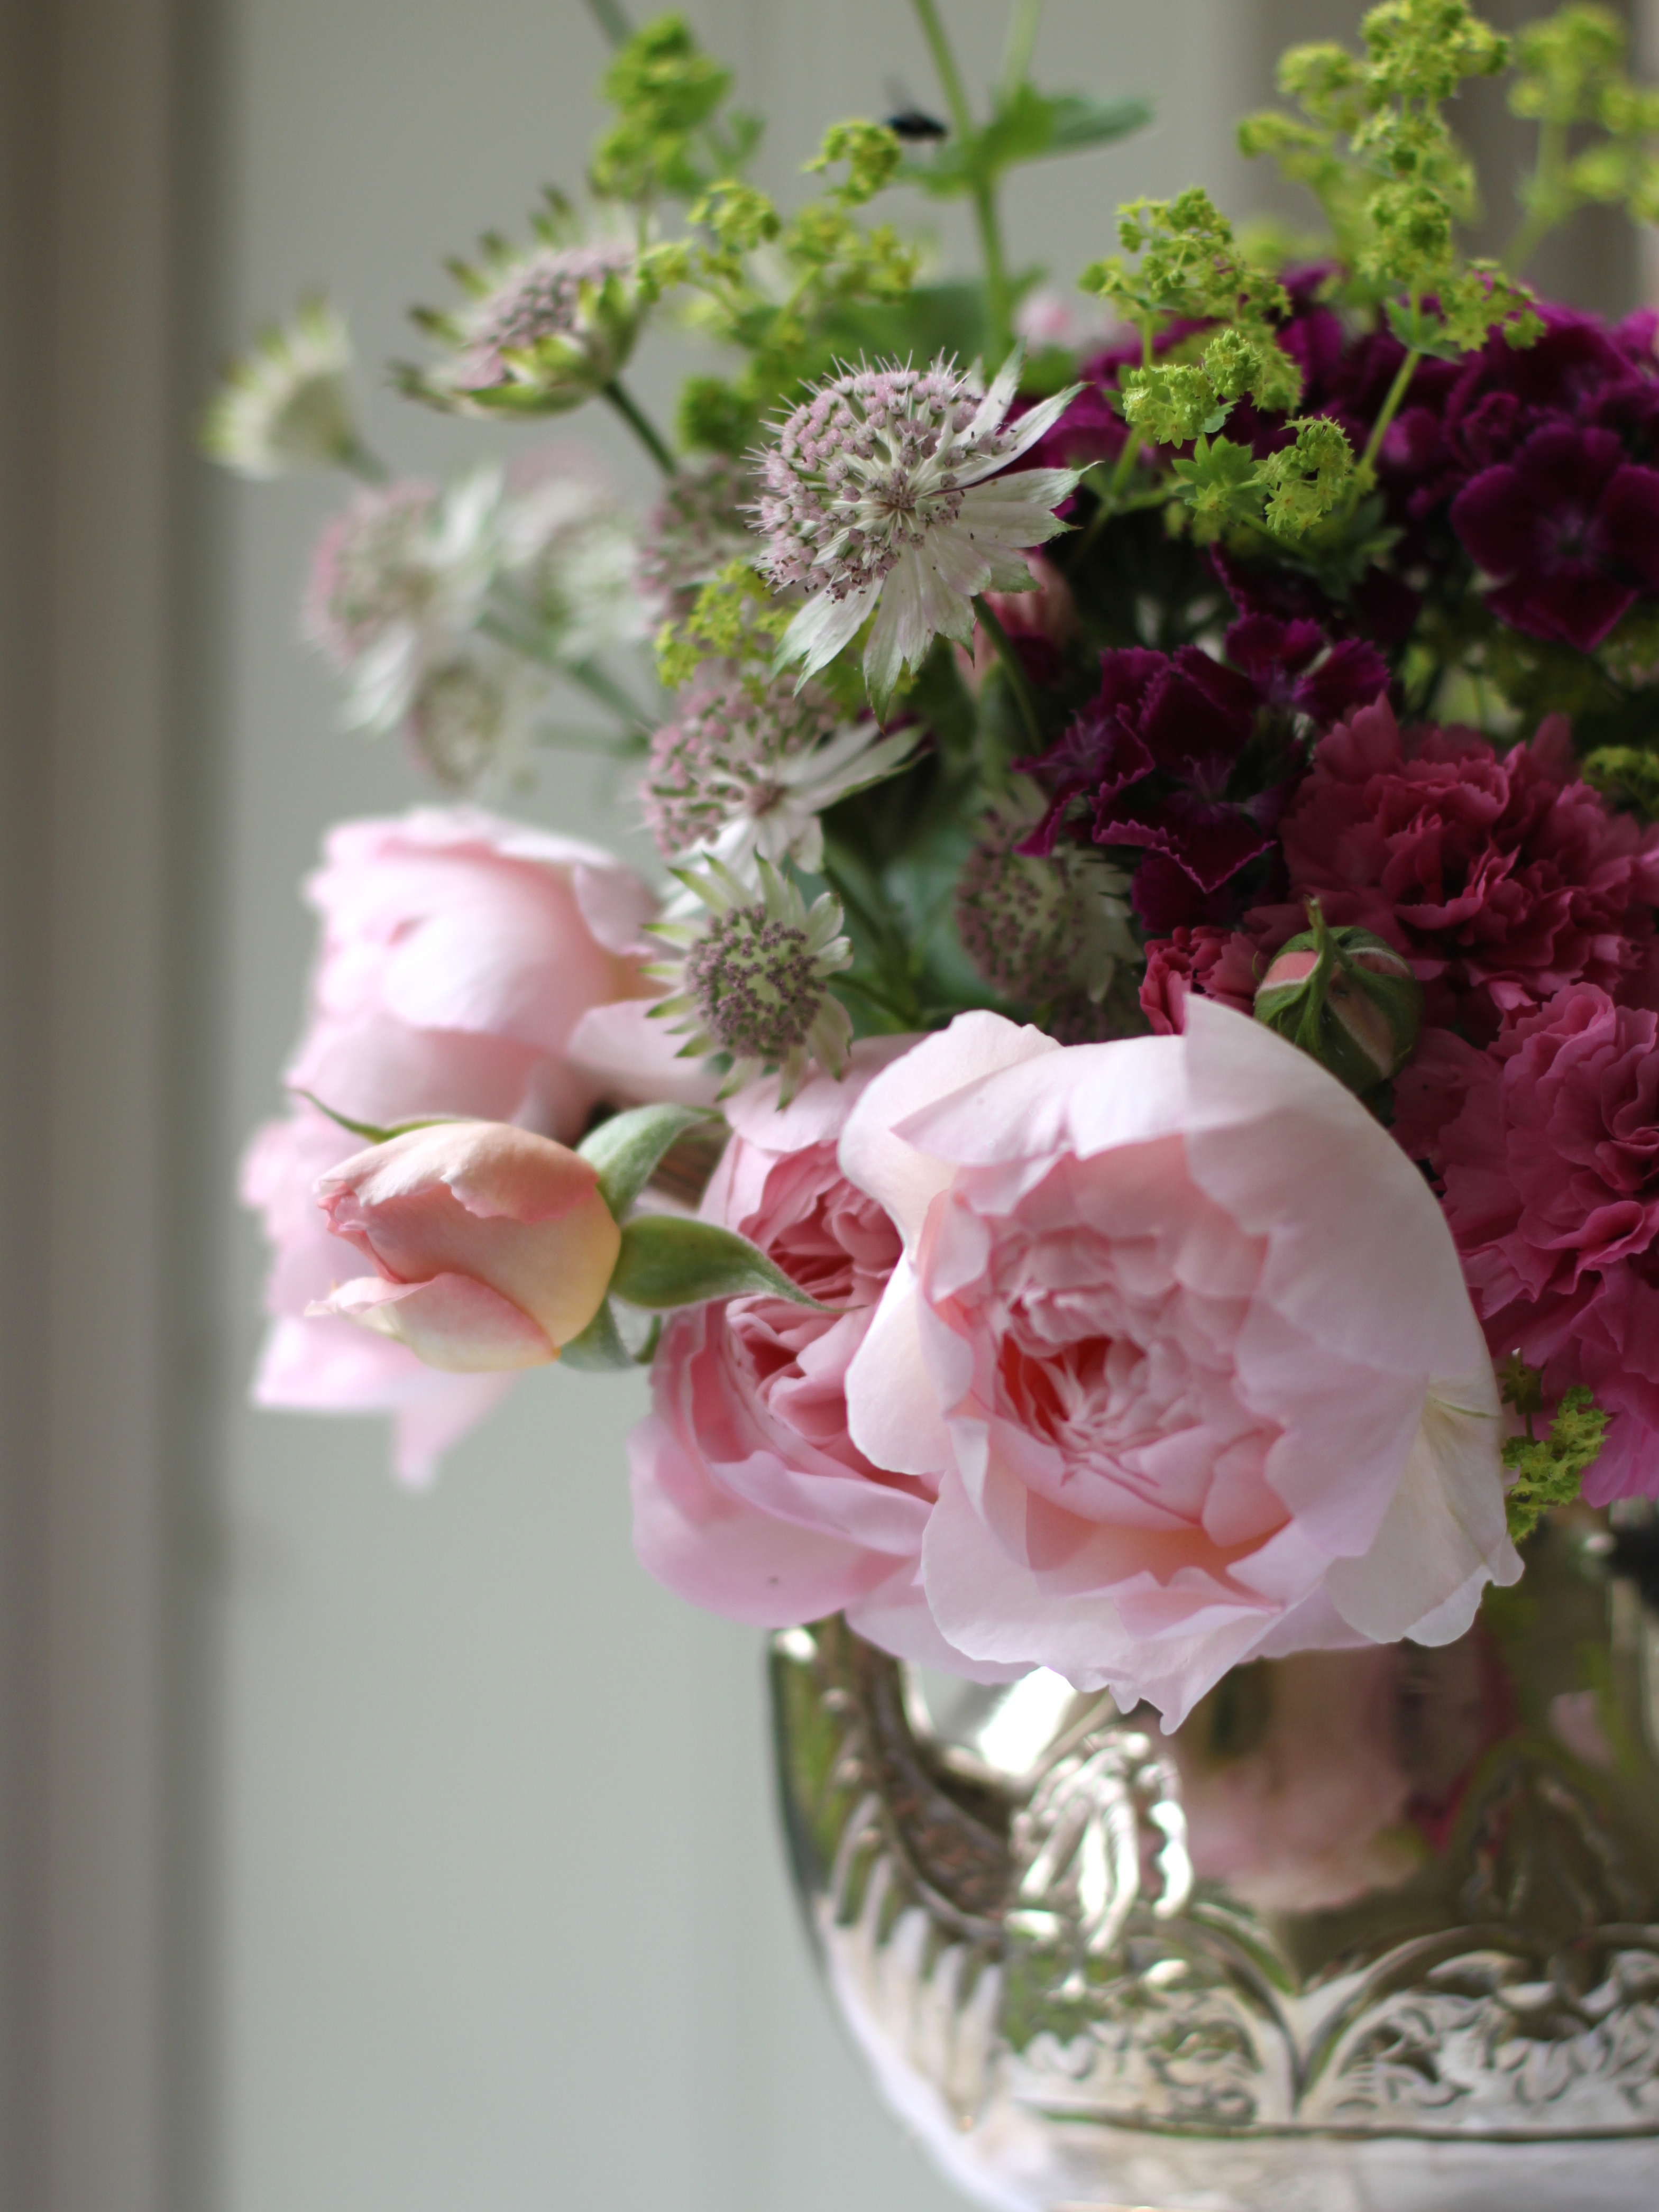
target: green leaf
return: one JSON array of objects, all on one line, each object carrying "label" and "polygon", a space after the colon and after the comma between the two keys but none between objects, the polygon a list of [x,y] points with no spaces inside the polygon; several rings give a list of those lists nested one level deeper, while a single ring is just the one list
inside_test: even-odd
[{"label": "green leaf", "polygon": [[1154,118],[1152,107],[1146,100],[1133,96],[1098,102],[1085,95],[1055,95],[1048,100],[1054,119],[1048,151],[1057,155],[1114,142],[1149,125]]},{"label": "green leaf", "polygon": [[690,1127],[709,1118],[705,1110],[670,1104],[653,1104],[615,1115],[595,1129],[577,1148],[580,1156],[597,1168],[599,1194],[620,1223],[669,1148]]},{"label": "green leaf", "polygon": [[457,1121],[467,1117],[450,1115],[428,1116],[388,1126],[377,1125],[349,1117],[331,1108],[310,1091],[296,1087],[294,1094],[307,1101],[333,1123],[372,1145],[379,1145],[414,1131]]},{"label": "green leaf", "polygon": [[714,1224],[669,1215],[647,1213],[630,1221],[623,1228],[621,1250],[610,1286],[611,1293],[649,1310],[660,1311],[714,1299],[757,1294],[770,1294],[817,1310],[824,1310],[749,1241]]}]

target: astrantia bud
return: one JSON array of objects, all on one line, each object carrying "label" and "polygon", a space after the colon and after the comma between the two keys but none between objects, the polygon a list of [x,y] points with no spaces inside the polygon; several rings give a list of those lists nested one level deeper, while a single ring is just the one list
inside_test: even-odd
[{"label": "astrantia bud", "polygon": [[1097,1004],[1106,997],[1120,964],[1137,961],[1138,950],[1129,922],[1127,875],[1083,847],[1060,846],[1047,858],[1024,854],[1019,848],[1029,839],[1034,822],[1012,811],[994,811],[987,817],[958,882],[955,910],[959,939],[974,968],[994,989],[1013,1002],[1040,1006],[1073,996]]},{"label": "astrantia bud", "polygon": [[1312,929],[1291,939],[1273,961],[1255,996],[1255,1018],[1307,1052],[1358,1094],[1392,1078],[1415,1049],[1422,1019],[1422,991],[1406,957],[1381,937],[1358,927],[1328,927],[1316,901],[1308,907]]}]

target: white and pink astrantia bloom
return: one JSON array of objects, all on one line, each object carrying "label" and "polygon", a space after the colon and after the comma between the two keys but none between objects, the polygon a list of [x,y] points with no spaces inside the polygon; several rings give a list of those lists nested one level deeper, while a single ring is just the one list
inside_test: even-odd
[{"label": "white and pink astrantia bloom", "polygon": [[1024,550],[1045,543],[1066,526],[1054,512],[1077,484],[1077,471],[1033,468],[1003,477],[1068,407],[1078,386],[1054,395],[1007,424],[1024,356],[1018,348],[987,392],[945,359],[925,371],[890,365],[848,372],[820,387],[782,423],[776,442],[761,456],[757,525],[767,542],[760,561],[776,587],[803,586],[809,595],[781,642],[780,660],[801,663],[801,682],[836,657],[876,613],[863,659],[866,682],[878,708],[890,699],[904,667],[918,667],[936,635],[972,646],[976,594],[1031,589]]},{"label": "white and pink astrantia bloom", "polygon": [[[845,1180],[836,1146],[859,1096],[910,1040],[860,1042],[842,1080],[815,1075],[781,1111],[777,1078],[741,1091],[726,1106],[733,1133],[703,1200],[702,1216],[750,1237],[828,1311],[754,1296],[688,1309],[668,1322],[653,1364],[653,1412],[629,1437],[635,1548],[646,1569],[691,1602],[754,1625],[782,1626],[842,1610],[863,1634],[902,1656],[962,1669],[969,1663],[942,1645],[919,1584],[918,1568],[936,1481],[877,1468],[848,1437],[844,1382],[902,1247],[897,1230],[882,1206]],[[1021,1668],[969,1669],[1000,1680]]]},{"label": "white and pink astrantia bloom", "polygon": [[507,1121],[570,1144],[600,1100],[635,1103],[702,1087],[687,1103],[705,1103],[714,1088],[705,1069],[672,1059],[677,1042],[645,1018],[648,987],[639,975],[643,925],[657,910],[650,888],[632,871],[599,848],[465,806],[343,823],[331,830],[306,895],[323,923],[303,1036],[286,1073],[294,1110],[257,1132],[243,1163],[243,1198],[262,1213],[273,1252],[265,1301],[271,1320],[253,1384],[257,1404],[303,1412],[384,1413],[394,1423],[394,1465],[402,1479],[418,1483],[512,1384],[511,1372],[450,1374],[424,1365],[407,1346],[338,1317],[307,1315],[350,1268],[350,1253],[330,1235],[313,1194],[317,1179],[362,1146],[300,1093],[357,1121],[386,1127],[437,1114]]},{"label": "white and pink astrantia bloom", "polygon": [[1469,1626],[1485,1583],[1514,1581],[1521,1565],[1506,1534],[1496,1380],[1441,1210],[1419,1173],[1365,1108],[1314,1061],[1244,1016],[1194,998],[1184,1034],[1069,1048],[985,1012],[964,1016],[885,1069],[858,1101],[839,1147],[844,1173],[897,1224],[905,1249],[846,1376],[850,1437],[871,1462],[938,1490],[922,1547],[922,1587],[943,1638],[974,1662],[1048,1666],[1084,1688],[1108,1687],[1125,1706],[1149,1699],[1173,1728],[1224,1672],[1243,1660],[1309,1647],[1456,1638]]}]

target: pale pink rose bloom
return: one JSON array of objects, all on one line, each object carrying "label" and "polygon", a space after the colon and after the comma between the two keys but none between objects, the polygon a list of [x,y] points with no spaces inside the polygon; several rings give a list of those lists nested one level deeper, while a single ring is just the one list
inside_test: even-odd
[{"label": "pale pink rose bloom", "polygon": [[347,1280],[310,1311],[320,1317],[343,1316],[409,1347],[428,1366],[461,1373],[501,1371],[547,1364],[592,1321],[605,1297],[621,1245],[618,1224],[599,1190],[597,1170],[578,1154],[553,1140],[506,1123],[459,1121],[416,1129],[359,1152],[319,1178],[316,1192],[332,1234],[349,1242],[374,1264],[375,1274]]},{"label": "pale pink rose bloom", "polygon": [[[590,1008],[639,999],[641,931],[655,909],[651,890],[635,873],[599,848],[463,806],[343,823],[331,831],[306,894],[324,923],[304,1033],[286,1079],[350,1118],[384,1126],[436,1113],[511,1121],[570,1143],[597,1101],[655,1097],[572,1060],[572,1033]],[[446,1375],[422,1365],[407,1348],[339,1318],[305,1318],[341,1275],[344,1249],[330,1237],[313,1193],[317,1176],[361,1149],[362,1141],[299,1099],[290,1117],[257,1132],[243,1166],[243,1198],[263,1212],[274,1253],[265,1304],[272,1317],[252,1395],[261,1406],[325,1413],[384,1413],[393,1418],[396,1472],[411,1483],[428,1480],[441,1455],[501,1398],[508,1375]]]},{"label": "pale pink rose bloom", "polygon": [[1047,1666],[1079,1686],[1158,1705],[1172,1729],[1223,1673],[1246,1658],[1321,1645],[1456,1638],[1469,1626],[1484,1583],[1521,1572],[1504,1526],[1497,1384],[1448,1229],[1428,1186],[1380,1124],[1315,1061],[1244,1016],[1194,995],[1184,1034],[1069,1048],[987,1013],[965,1015],[881,1073],[855,1106],[839,1148],[844,1173],[892,1215],[906,1248],[846,1376],[850,1436],[872,1463],[939,1486],[923,1546],[922,1580],[933,1619],[950,1645],[975,1662]]},{"label": "pale pink rose bloom", "polygon": [[726,1108],[734,1133],[703,1200],[703,1216],[750,1237],[804,1288],[836,1313],[817,1313],[774,1297],[751,1297],[689,1310],[670,1322],[653,1364],[653,1413],[630,1437],[635,1547],[647,1571],[694,1603],[763,1626],[787,1625],[844,1610],[858,1629],[888,1649],[933,1663],[951,1663],[927,1613],[916,1576],[934,1484],[876,1468],[848,1440],[843,1382],[900,1249],[899,1235],[884,1209],[846,1181],[836,1163],[836,1145],[856,1098],[909,1040],[860,1042],[842,1082],[817,1075],[780,1112],[776,1078],[744,1090]]}]

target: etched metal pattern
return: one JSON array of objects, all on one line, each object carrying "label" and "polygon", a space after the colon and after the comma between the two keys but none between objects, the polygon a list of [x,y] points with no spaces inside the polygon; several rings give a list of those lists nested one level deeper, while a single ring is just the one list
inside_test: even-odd
[{"label": "etched metal pattern", "polygon": [[[1008,2208],[1146,2203],[1249,2212],[1261,2202],[1370,2212],[1559,2209],[1567,2147],[1576,2207],[1646,2204],[1658,2196],[1659,1994],[1659,1778],[1649,1613],[1604,1534],[1586,1518],[1539,1544],[1521,1609],[1442,1654],[1401,1650],[1366,1709],[1387,1741],[1349,1745],[1358,1789],[1399,1774],[1391,1819],[1370,1835],[1310,1835],[1307,1803],[1345,1778],[1297,1770],[1288,1676],[1259,1667],[1172,1739],[1139,1716],[1095,1711],[1014,1778],[918,1724],[901,1668],[833,1621],[776,1638],[774,1668],[783,1804],[800,1889],[836,2001],[890,2100],[971,2195]],[[1366,1662],[1333,1654],[1285,1662],[1316,1710],[1322,1666],[1339,1692]],[[1277,1805],[1273,1819],[1218,1826],[1214,1807]]]}]

